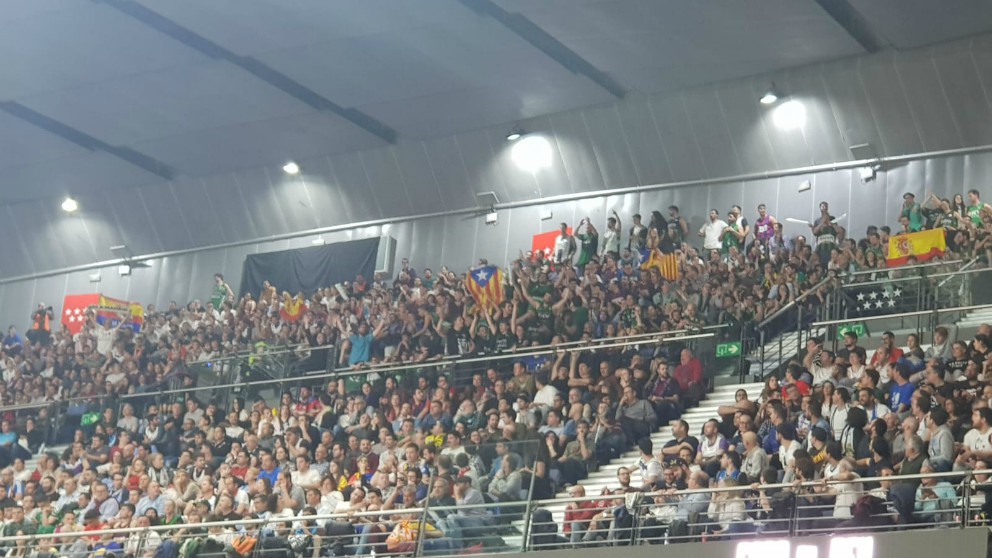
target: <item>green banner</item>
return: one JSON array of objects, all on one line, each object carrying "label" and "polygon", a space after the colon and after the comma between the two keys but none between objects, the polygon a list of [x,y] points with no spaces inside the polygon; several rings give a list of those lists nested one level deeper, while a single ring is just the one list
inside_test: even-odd
[{"label": "green banner", "polygon": [[724,343],[716,345],[716,358],[736,357],[740,355],[742,351],[741,342],[732,342],[730,343]]},{"label": "green banner", "polygon": [[856,334],[860,338],[865,338],[867,330],[864,322],[853,322],[839,327],[838,326],[837,335],[838,340],[843,340],[845,334],[850,331]]}]

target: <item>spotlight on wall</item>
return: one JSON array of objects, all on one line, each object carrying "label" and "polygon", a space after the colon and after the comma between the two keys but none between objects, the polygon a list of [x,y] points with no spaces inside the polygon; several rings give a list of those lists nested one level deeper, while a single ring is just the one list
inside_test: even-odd
[{"label": "spotlight on wall", "polygon": [[790,100],[781,104],[774,109],[772,116],[774,124],[779,128],[786,131],[800,129],[804,127],[806,120],[806,109],[803,103],[797,100]]},{"label": "spotlight on wall", "polygon": [[514,162],[524,171],[533,173],[547,167],[551,164],[553,154],[551,145],[546,138],[539,136],[526,136],[515,143],[511,152],[511,156]]},{"label": "spotlight on wall", "polygon": [[61,204],[61,208],[65,211],[70,213],[75,212],[78,208],[78,204],[76,200],[71,197],[66,197]]},{"label": "spotlight on wall", "polygon": [[767,91],[760,97],[759,101],[761,104],[768,105],[774,104],[781,96],[778,92],[773,82]]},{"label": "spotlight on wall", "polygon": [[485,225],[496,225],[498,221],[498,214],[494,211],[492,212],[488,212],[485,216]]},{"label": "spotlight on wall", "polygon": [[520,126],[516,126],[507,134],[506,139],[508,141],[515,141],[521,138],[525,133],[525,132]]},{"label": "spotlight on wall", "polygon": [[126,264],[118,266],[118,272],[121,277],[130,276],[131,272],[131,266]]},{"label": "spotlight on wall", "polygon": [[878,170],[876,166],[866,166],[864,167],[859,167],[858,170],[859,175],[862,182],[867,183],[873,181],[876,177],[876,171]]},{"label": "spotlight on wall", "polygon": [[292,175],[296,175],[300,173],[300,168],[298,164],[292,161],[289,161],[282,167],[285,173]]},{"label": "spotlight on wall", "polygon": [[311,242],[312,245],[317,246],[321,246],[326,244],[326,241],[321,237],[320,237],[313,239]]},{"label": "spotlight on wall", "polygon": [[93,283],[97,283],[102,281],[102,277],[100,272],[98,271],[96,272],[88,275],[88,278],[89,282]]}]

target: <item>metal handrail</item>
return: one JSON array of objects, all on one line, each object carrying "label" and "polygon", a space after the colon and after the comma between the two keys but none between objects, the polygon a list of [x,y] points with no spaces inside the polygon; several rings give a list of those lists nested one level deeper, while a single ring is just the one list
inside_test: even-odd
[{"label": "metal handrail", "polygon": [[827,277],[797,296],[791,301],[758,324],[758,328],[762,329],[781,315],[795,307],[800,302],[804,300],[814,292],[834,278],[831,277]]},{"label": "metal handrail", "polygon": [[946,277],[946,279],[938,284],[938,288],[943,287],[945,283],[955,276],[968,273],[969,274],[974,272],[987,271],[986,269],[971,270],[969,268],[980,261],[980,257],[976,257],[955,271],[929,275],[931,276],[928,277],[933,278]]},{"label": "metal handrail", "polygon": [[850,277],[875,273],[897,271],[902,272],[912,270],[956,264],[960,263],[964,260],[952,260],[950,261],[927,262],[910,266],[901,266],[889,268],[876,269],[845,273],[837,276],[840,277]]},{"label": "metal handrail", "polygon": [[[426,500],[423,507],[404,509],[397,509],[296,516],[292,518],[262,519],[242,519],[227,521],[125,528],[99,530],[100,535],[120,535],[177,530],[194,526],[198,528],[227,527],[234,528],[284,523],[288,521],[299,522],[320,521],[401,514],[425,514],[429,511],[456,511],[462,509],[480,509],[519,508],[529,502],[519,501],[450,506],[427,506]],[[992,476],[992,468],[976,471],[954,471],[950,472],[879,477],[861,477],[855,480],[828,480],[758,485],[756,490],[781,489],[794,489],[798,487],[821,487],[854,482],[865,484],[934,478],[966,478],[958,485],[969,486],[972,479],[977,475]],[[534,500],[529,500],[531,511],[524,516],[523,520],[529,524],[532,520],[533,511],[543,506],[560,507],[564,504],[587,502],[622,497],[621,494],[599,494],[589,496]],[[755,490],[754,485],[743,485],[730,488],[718,487],[670,491],[660,490],[640,493],[646,498],[661,496],[684,496],[692,494],[709,494],[725,492],[751,492]],[[96,533],[91,531],[81,531],[0,537],[0,543],[6,542],[91,537]],[[992,484],[991,479],[981,485]]]},{"label": "metal handrail", "polygon": [[987,305],[979,305],[917,311],[866,317],[859,317],[846,319],[815,322],[810,327],[824,327],[834,325],[841,325],[849,323],[853,321],[872,321],[932,315],[938,315],[942,313],[971,311],[974,310],[985,310],[992,309],[992,304]]}]

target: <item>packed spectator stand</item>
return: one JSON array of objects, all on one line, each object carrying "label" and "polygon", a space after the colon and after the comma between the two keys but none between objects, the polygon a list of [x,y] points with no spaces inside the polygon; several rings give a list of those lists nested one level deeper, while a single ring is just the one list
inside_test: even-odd
[{"label": "packed spectator stand", "polygon": [[[981,487],[992,452],[991,329],[983,324],[972,339],[955,339],[956,328],[936,327],[928,344],[884,334],[881,346],[869,348],[852,332],[836,352],[814,337],[792,362],[762,384],[711,389],[711,339],[739,339],[752,350],[758,324],[791,308],[815,309],[827,303],[824,280],[872,270],[884,275],[889,234],[944,228],[948,248],[935,262],[989,262],[992,209],[973,192],[950,200],[904,198],[900,232],[874,226],[855,241],[822,203],[808,235],[785,238],[782,224],[760,206],[753,227],[735,205],[724,220],[712,209],[697,251],[677,206],[626,226],[614,212],[601,235],[587,218],[571,236],[564,225],[551,253],[523,253],[507,266],[502,303],[483,309],[465,289],[466,275],[445,268],[416,270],[405,258],[395,278],[375,277],[320,289],[310,297],[279,292],[274,284],[238,299],[219,273],[209,301],[158,309],[149,304],[141,331],[98,323],[90,311],[79,334],[52,327],[47,308],[40,307],[23,338],[12,326],[3,340],[0,440],[1,550],[18,558],[34,552],[83,557],[98,552],[147,558],[266,551],[289,555],[450,554],[510,549],[521,536],[534,548],[727,538],[774,531],[786,515],[801,507],[804,529],[954,523],[946,517],[976,481]],[[654,254],[674,255],[679,269],[675,278],[648,264]],[[531,506],[559,494],[570,497],[568,504]]]}]

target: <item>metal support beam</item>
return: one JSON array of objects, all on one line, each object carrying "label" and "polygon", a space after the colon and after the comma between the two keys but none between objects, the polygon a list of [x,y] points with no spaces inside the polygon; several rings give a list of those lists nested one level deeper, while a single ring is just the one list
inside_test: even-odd
[{"label": "metal support beam", "polygon": [[172,169],[164,163],[144,154],[127,147],[113,146],[88,134],[38,112],[17,102],[11,101],[0,102],[0,109],[9,114],[21,120],[90,151],[103,151],[166,180],[171,180],[174,174]]},{"label": "metal support beam", "polygon": [[346,108],[330,100],[272,67],[250,56],[242,56],[226,48],[164,16],[132,0],[91,0],[106,5],[208,57],[229,62],[271,86],[318,110],[332,113],[390,144],[395,142],[398,136],[395,130],[371,116],[355,109]]},{"label": "metal support beam", "polygon": [[508,12],[490,0],[460,0],[462,4],[475,12],[495,19],[511,31],[571,72],[585,76],[617,98],[623,98],[627,92],[620,84],[545,31],[529,19],[521,14]]},{"label": "metal support beam", "polygon": [[820,7],[857,42],[869,53],[874,53],[883,49],[886,45],[886,41],[876,33],[870,23],[852,6],[848,0],[815,0]]}]

